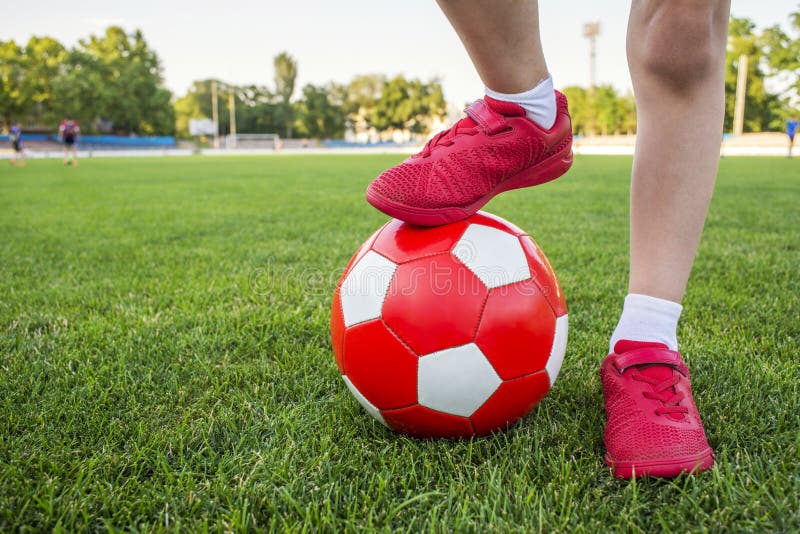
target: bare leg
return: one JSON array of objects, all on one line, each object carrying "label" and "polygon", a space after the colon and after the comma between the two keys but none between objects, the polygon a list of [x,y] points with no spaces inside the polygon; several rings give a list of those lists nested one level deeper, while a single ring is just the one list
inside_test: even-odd
[{"label": "bare leg", "polygon": [[495,1],[473,0],[436,0],[462,41],[484,84],[493,90],[504,93],[517,93],[531,89],[548,76],[540,38],[538,19],[538,4],[536,0],[501,0]]},{"label": "bare leg", "polygon": [[638,131],[632,175],[631,199],[630,272],[629,291],[678,302],[682,299],[701,235],[717,172],[724,111],[724,64],[730,0],[633,0],[627,35],[627,49],[638,114]]}]

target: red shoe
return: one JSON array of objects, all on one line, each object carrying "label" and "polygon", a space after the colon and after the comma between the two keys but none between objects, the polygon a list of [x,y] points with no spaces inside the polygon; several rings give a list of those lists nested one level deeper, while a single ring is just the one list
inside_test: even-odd
[{"label": "red shoe", "polygon": [[406,159],[403,163],[382,173],[367,187],[366,198],[373,206],[391,216],[413,224],[429,226],[441,225],[464,219],[472,215],[502,191],[537,185],[556,179],[569,169],[573,161],[571,124],[566,97],[557,91],[557,119],[549,130],[545,130],[526,117],[524,109],[516,104],[485,97],[476,101],[466,109],[467,116],[446,131],[436,134],[419,153]]},{"label": "red shoe", "polygon": [[603,385],[607,423],[605,431],[606,456],[604,461],[612,468],[614,476],[621,478],[648,476],[673,477],[685,472],[699,472],[709,469],[714,463],[713,451],[707,441],[698,411],[693,400],[688,370],[678,352],[670,350],[663,344],[620,340],[615,347],[615,353],[609,354],[602,363],[600,373]]}]

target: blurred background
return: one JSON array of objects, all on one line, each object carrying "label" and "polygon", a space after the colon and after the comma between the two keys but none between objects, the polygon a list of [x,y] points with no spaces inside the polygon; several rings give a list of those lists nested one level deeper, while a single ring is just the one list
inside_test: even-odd
[{"label": "blurred background", "polygon": [[[70,114],[81,124],[83,149],[124,148],[278,150],[372,146],[413,147],[457,119],[466,103],[482,95],[482,86],[456,36],[433,0],[415,0],[399,4],[379,2],[254,2],[246,0],[224,3],[200,1],[113,3],[91,0],[79,3],[44,1],[17,3],[0,18],[0,122],[4,134],[15,120],[21,123],[29,153],[56,151],[55,136],[60,119]],[[578,141],[576,151],[631,152],[637,115],[624,55],[628,2],[601,3],[584,0],[569,3],[541,2],[542,39],[556,86],[569,96]],[[800,5],[781,0],[733,3],[726,69],[726,143],[784,154],[786,121],[800,109]]]}]

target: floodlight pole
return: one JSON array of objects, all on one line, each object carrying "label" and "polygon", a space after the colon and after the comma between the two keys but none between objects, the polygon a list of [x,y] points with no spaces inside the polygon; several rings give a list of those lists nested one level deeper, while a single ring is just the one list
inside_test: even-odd
[{"label": "floodlight pole", "polygon": [[590,94],[593,94],[596,83],[596,39],[600,32],[600,21],[594,21],[584,24],[583,29],[583,36],[589,39],[590,47],[590,66],[589,89]]},{"label": "floodlight pole", "polygon": [[214,133],[214,148],[219,148],[219,128],[218,105],[217,83],[216,80],[211,80],[212,106],[212,118]]},{"label": "floodlight pole", "polygon": [[[600,33],[600,24],[599,20],[583,24],[583,36],[589,39],[590,49],[590,59],[589,86],[588,93],[590,105],[590,109],[594,110],[594,99],[596,80],[596,41],[597,37]],[[587,128],[587,133],[594,136],[595,130],[595,119],[594,112],[591,112]]]},{"label": "floodlight pole", "polygon": [[748,70],[748,57],[745,53],[739,56],[738,65],[736,93],[734,112],[733,129],[734,136],[743,134],[743,126],[745,103],[746,90]]}]

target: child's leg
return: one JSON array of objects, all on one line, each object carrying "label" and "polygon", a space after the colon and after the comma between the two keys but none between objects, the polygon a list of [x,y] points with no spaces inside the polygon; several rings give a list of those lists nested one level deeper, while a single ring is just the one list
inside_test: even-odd
[{"label": "child's leg", "polygon": [[683,472],[707,470],[715,462],[690,390],[689,373],[677,351],[676,333],[682,298],[700,238],[717,171],[724,110],[724,66],[729,0],[633,0],[628,30],[628,59],[636,97],[638,121],[637,142],[632,174],[631,200],[630,283],[622,316],[611,340],[611,350],[601,367],[606,406],[606,460],[616,475],[625,478],[644,475],[673,477]]},{"label": "child's leg", "polygon": [[431,140],[420,153],[381,174],[368,187],[366,197],[371,204],[388,215],[415,224],[430,226],[449,223],[469,217],[500,192],[544,183],[562,176],[572,163],[571,145],[572,133],[566,98],[554,90],[543,56],[538,26],[538,5],[536,0],[437,0],[462,41],[486,87],[484,98],[475,101],[465,112],[468,116]]},{"label": "child's leg", "polygon": [[502,93],[517,93],[531,89],[548,76],[547,69],[540,39],[538,16],[538,2],[534,0],[504,0],[500,1],[468,0],[436,0],[462,41],[481,79],[487,87]]},{"label": "child's leg", "polygon": [[678,302],[682,299],[701,235],[717,172],[724,111],[724,65],[730,0],[633,0],[628,29],[628,59],[636,99],[638,123],[631,192],[630,292]]}]

